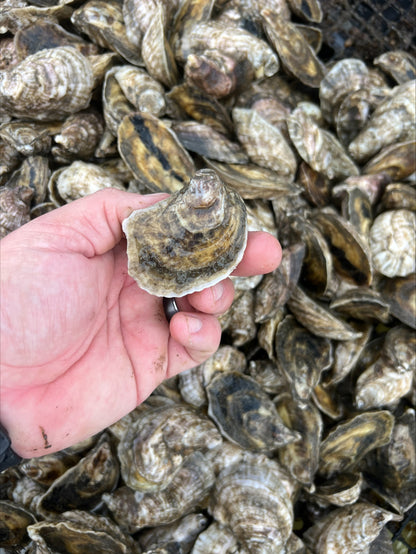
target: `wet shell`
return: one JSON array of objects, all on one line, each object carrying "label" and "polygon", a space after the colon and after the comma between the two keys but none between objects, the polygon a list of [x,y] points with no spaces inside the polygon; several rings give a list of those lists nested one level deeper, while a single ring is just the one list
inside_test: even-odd
[{"label": "wet shell", "polygon": [[146,410],[128,427],[118,446],[118,455],[121,465],[121,473],[126,484],[135,490],[146,491],[159,490],[167,486],[175,473],[190,454],[196,450],[202,450],[215,448],[221,444],[222,438],[215,426],[209,419],[200,415],[188,406],[176,404],[175,405]]},{"label": "wet shell", "polygon": [[392,180],[399,180],[404,179],[412,175],[416,170],[416,158],[415,154],[416,146],[416,140],[394,143],[384,148],[362,168],[364,173],[373,174],[384,174]]},{"label": "wet shell", "polygon": [[400,510],[407,511],[416,501],[416,429],[415,410],[409,407],[402,415],[397,417],[395,423],[392,436],[390,443],[374,451],[374,459],[371,460],[369,465],[372,478],[377,480],[377,474],[381,471],[384,477],[382,484],[382,488],[384,488],[384,496],[396,501]]},{"label": "wet shell", "polygon": [[310,297],[297,285],[293,291],[289,299],[287,304],[291,311],[299,322],[311,332],[319,337],[329,338],[337,340],[350,340],[360,337],[362,334],[354,329],[347,323],[324,305],[316,301]]},{"label": "wet shell", "polygon": [[105,188],[115,188],[119,190],[126,190],[121,181],[115,177],[98,165],[79,161],[75,161],[69,166],[57,170],[52,174],[48,184],[51,199],[57,207],[64,204],[93,193]]},{"label": "wet shell", "polygon": [[206,388],[209,404],[208,414],[216,423],[225,437],[243,447],[260,452],[271,452],[283,445],[300,438],[298,432],[293,432],[284,425],[273,403],[262,389],[253,379],[238,372],[233,371],[217,374]]},{"label": "wet shell", "polygon": [[304,534],[306,544],[320,554],[360,554],[367,551],[366,549],[379,534],[386,523],[393,519],[400,519],[392,513],[366,502],[358,502],[351,506],[336,509],[328,515],[319,520],[309,529]]},{"label": "wet shell", "polygon": [[0,543],[4,552],[10,552],[14,550],[13,547],[22,546],[29,541],[26,532],[27,526],[36,522],[34,515],[22,507],[18,506],[14,503],[3,499],[0,502],[0,532],[1,536]]},{"label": "wet shell", "polygon": [[229,528],[214,521],[208,528],[199,535],[192,549],[192,554],[232,554],[237,551],[238,546],[236,537]]},{"label": "wet shell", "polygon": [[86,108],[89,104],[93,87],[93,79],[92,68],[87,58],[72,47],[59,47],[42,50],[28,57],[16,66],[7,71],[0,72],[0,102],[2,106],[0,114],[7,114],[17,117],[24,117],[43,120],[62,119],[70,114]]},{"label": "wet shell", "polygon": [[118,128],[118,147],[121,157],[137,179],[149,190],[153,192],[176,192],[189,182],[194,172],[194,164],[189,154],[183,147],[174,133],[160,120],[148,113],[139,112],[125,116]]},{"label": "wet shell", "polygon": [[319,485],[313,493],[314,498],[334,505],[340,507],[352,504],[359,499],[364,482],[363,478],[361,473],[354,474],[352,473],[343,473],[334,476],[327,482],[320,483]]},{"label": "wet shell", "polygon": [[350,469],[352,467],[364,457],[367,453],[373,449],[386,444],[390,441],[394,423],[394,416],[388,411],[376,411],[372,412],[365,412],[347,420],[339,424],[333,429],[328,434],[321,444],[319,470],[320,474],[329,475]]},{"label": "wet shell", "polygon": [[388,52],[386,52],[374,59],[373,63],[394,78],[398,84],[402,84],[410,80],[416,79],[416,60],[410,53],[400,50],[395,50]]},{"label": "wet shell", "polygon": [[108,48],[118,53],[125,59],[134,64],[138,64],[142,63],[140,52],[133,43],[131,43],[127,35],[122,13],[122,8],[119,3],[111,0],[89,0],[72,13],[71,21],[79,31],[88,35],[93,42],[105,48]]},{"label": "wet shell", "polygon": [[120,487],[111,494],[104,494],[102,498],[121,528],[133,533],[144,527],[154,526],[174,521],[192,511],[203,502],[214,483],[215,478],[212,465],[200,451],[195,451],[185,460],[183,464],[173,477],[171,481],[163,490],[154,492],[146,492],[134,491],[127,487]]},{"label": "wet shell", "polygon": [[352,175],[358,175],[359,171],[355,164],[349,157],[340,143],[334,135],[328,131],[319,127],[302,109],[297,108],[289,116],[287,122],[290,137],[299,154],[305,162],[318,172],[322,173],[330,179],[337,179],[348,177]]},{"label": "wet shell", "polygon": [[98,113],[91,111],[86,111],[72,115],[66,119],[59,133],[54,136],[55,145],[52,149],[52,154],[56,160],[66,163],[74,159],[79,158],[86,160],[92,157],[104,130],[103,120]]},{"label": "wet shell", "polygon": [[391,279],[387,278],[382,279],[378,285],[380,292],[389,304],[391,314],[400,321],[415,329],[416,327],[416,273],[412,273],[406,277],[401,278],[399,277]]},{"label": "wet shell", "polygon": [[223,134],[217,131],[208,125],[192,121],[177,122],[172,124],[172,129],[175,133],[184,147],[188,150],[221,162],[243,164],[248,161],[248,157],[239,144],[230,140]]},{"label": "wet shell", "polygon": [[289,21],[286,21],[271,10],[266,8],[261,13],[264,23],[265,31],[280,57],[281,62],[289,72],[294,75],[303,83],[311,87],[318,88],[321,81],[324,75],[324,67],[307,41],[299,29]]},{"label": "wet shell", "polygon": [[234,56],[240,53],[244,53],[254,69],[256,79],[266,76],[270,76],[275,74],[279,68],[279,61],[277,56],[268,44],[244,29],[228,26],[214,21],[209,23],[201,23],[194,26],[191,33],[185,35],[182,39],[178,56],[181,61],[185,61],[189,54],[199,54],[209,49],[216,49],[227,55]]},{"label": "wet shell", "polygon": [[285,177],[290,181],[293,181],[297,167],[297,161],[294,152],[281,132],[276,126],[270,124],[258,114],[254,109],[234,108],[232,114],[235,125],[235,131],[240,142],[249,156],[251,161],[274,171],[279,175]]},{"label": "wet shell", "polygon": [[[289,315],[278,325],[275,341],[276,359],[279,367],[286,376],[291,387],[292,394],[301,404],[308,401],[313,389],[318,383],[322,372],[330,367],[332,360],[332,346],[330,341],[326,338],[316,336],[297,323],[293,316]],[[313,365],[309,362],[314,359]]]},{"label": "wet shell", "polygon": [[196,367],[179,374],[179,387],[182,397],[187,403],[198,407],[207,404],[205,387],[217,372],[223,372],[235,370],[243,372],[246,366],[246,356],[239,350],[231,346],[221,346],[208,360]]},{"label": "wet shell", "polygon": [[32,207],[44,202],[47,192],[47,187],[50,175],[48,160],[46,157],[40,156],[29,156],[28,158],[24,159],[18,170],[13,173],[6,186],[17,187],[23,186],[28,187],[33,191],[33,196],[31,202]]},{"label": "wet shell", "polygon": [[21,226],[29,221],[30,217],[29,213],[31,200],[34,192],[29,188],[25,186],[18,186],[16,187],[2,187],[0,190],[0,238],[4,237],[9,233],[17,229]]},{"label": "wet shell", "polygon": [[67,470],[62,476],[55,480],[39,501],[38,507],[39,513],[45,516],[51,513],[58,513],[73,509],[83,509],[88,510],[92,509],[100,503],[103,492],[110,491],[116,486],[119,476],[119,465],[110,443],[108,434],[104,433],[95,447],[74,466]]},{"label": "wet shell", "polygon": [[361,60],[354,58],[346,58],[335,63],[325,75],[320,84],[319,93],[321,110],[325,118],[328,122],[334,122],[335,115],[344,98],[349,94],[355,91],[363,89],[368,82],[368,69],[365,63]]},{"label": "wet shell", "polygon": [[252,80],[253,76],[253,69],[245,54],[237,53],[233,56],[227,55],[217,50],[208,50],[200,54],[190,54],[186,60],[185,71],[186,80],[192,85],[199,88],[208,94],[216,98],[221,98],[229,95]]},{"label": "wet shell", "polygon": [[96,552],[120,554],[137,554],[138,550],[132,538],[122,532],[109,518],[78,510],[64,512],[54,521],[42,521],[28,526],[28,533],[36,545],[36,552]]},{"label": "wet shell", "polygon": [[243,461],[225,468],[217,478],[211,501],[210,511],[216,521],[229,527],[241,543],[252,554],[269,553],[282,551],[291,533],[293,521],[293,511],[290,494],[286,488],[281,478],[282,470],[276,462],[265,458],[260,464],[250,461]]},{"label": "wet shell", "polygon": [[138,67],[126,65],[125,66],[116,67],[114,75],[129,102],[139,111],[151,113],[157,117],[161,116],[165,112],[166,104],[164,90],[161,84],[150,76],[146,71]]},{"label": "wet shell", "polygon": [[0,126],[0,138],[7,142],[21,154],[25,156],[40,154],[46,154],[49,152],[51,144],[51,138],[48,130],[43,124],[28,122],[19,122],[13,121]]},{"label": "wet shell", "polygon": [[384,147],[399,141],[407,141],[415,139],[415,128],[414,123],[416,115],[416,80],[408,82],[393,89],[391,96],[381,103],[376,109],[365,127],[353,141],[349,144],[349,151],[355,160],[364,161],[375,154]]},{"label": "wet shell", "polygon": [[25,27],[19,29],[15,35],[14,40],[15,46],[20,60],[24,59],[29,55],[46,48],[53,48],[59,46],[72,46],[78,49],[84,56],[94,55],[98,54],[99,50],[96,45],[86,42],[78,36],[67,31],[61,26],[47,19],[40,19]]},{"label": "wet shell", "polygon": [[247,238],[246,215],[244,203],[236,193],[224,185],[212,170],[199,170],[188,185],[170,197],[149,208],[133,212],[123,223],[123,229],[127,237],[128,245],[129,271],[140,287],[155,295],[168,297],[183,296],[192,292],[201,290],[218,282],[228,276],[239,263],[244,253]]},{"label": "wet shell", "polygon": [[372,268],[370,251],[366,241],[359,232],[357,232],[353,225],[337,213],[325,208],[313,215],[313,220],[321,231],[329,243],[335,268],[339,274],[358,285],[370,285],[372,281]]},{"label": "wet shell", "polygon": [[174,56],[170,44],[165,36],[164,23],[164,10],[162,4],[156,4],[156,9],[150,22],[142,41],[142,54],[144,63],[149,74],[155,79],[169,87],[173,87],[178,78],[178,73]]},{"label": "wet shell", "polygon": [[204,158],[205,163],[219,174],[223,181],[231,186],[245,199],[271,199],[289,195],[298,195],[301,191],[300,187],[286,178],[279,175],[273,171],[254,164],[237,164],[223,163]]},{"label": "wet shell", "polygon": [[300,433],[301,438],[279,449],[278,454],[279,460],[282,465],[290,474],[295,479],[304,485],[311,486],[319,463],[319,450],[323,426],[322,416],[317,408],[311,404],[301,404],[296,401],[298,400],[287,393],[279,396],[276,400],[276,407],[280,416],[288,427]]},{"label": "wet shell", "polygon": [[208,525],[208,519],[203,513],[191,513],[170,524],[166,524],[162,526],[142,531],[138,539],[139,546],[141,547],[143,552],[158,554],[163,554],[162,548],[166,548],[167,552],[178,550],[178,552],[189,552],[196,538]]},{"label": "wet shell", "polygon": [[394,277],[399,276],[403,277],[415,272],[416,266],[416,214],[411,210],[390,210],[379,215],[374,221],[370,231],[370,245],[374,267],[381,273],[388,277]]}]

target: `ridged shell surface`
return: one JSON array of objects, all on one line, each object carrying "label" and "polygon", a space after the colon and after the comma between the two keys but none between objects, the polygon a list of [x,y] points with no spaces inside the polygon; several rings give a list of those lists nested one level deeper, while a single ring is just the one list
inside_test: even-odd
[{"label": "ridged shell surface", "polygon": [[19,64],[8,71],[0,72],[0,114],[6,113],[15,117],[28,117],[32,119],[46,120],[61,119],[70,114],[86,108],[89,104],[93,87],[93,76],[92,67],[87,58],[72,47],[58,47],[40,51],[28,57]]},{"label": "ridged shell surface", "polygon": [[141,288],[154,295],[168,297],[179,297],[209,287],[227,277],[239,263],[243,255],[247,238],[246,212],[244,204],[238,194],[224,184],[212,170],[199,170],[188,185],[170,197],[149,208],[135,211],[123,222],[123,229],[127,237],[128,271]]}]

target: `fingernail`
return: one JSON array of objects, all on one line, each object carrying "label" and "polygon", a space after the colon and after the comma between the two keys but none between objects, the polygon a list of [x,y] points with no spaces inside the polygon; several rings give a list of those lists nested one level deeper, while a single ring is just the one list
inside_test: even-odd
[{"label": "fingernail", "polygon": [[212,292],[215,303],[216,302],[222,297],[224,290],[224,286],[222,282],[218,283],[212,287]]},{"label": "fingernail", "polygon": [[202,327],[202,323],[200,319],[194,316],[191,316],[187,315],[186,318],[189,333],[195,333],[199,331]]}]

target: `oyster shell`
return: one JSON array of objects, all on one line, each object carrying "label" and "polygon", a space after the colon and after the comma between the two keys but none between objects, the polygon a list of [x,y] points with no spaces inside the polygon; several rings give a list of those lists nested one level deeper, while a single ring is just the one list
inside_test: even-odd
[{"label": "oyster shell", "polygon": [[76,553],[87,552],[110,552],[116,554],[138,554],[139,550],[131,537],[121,531],[115,523],[106,517],[78,510],[64,512],[54,521],[43,521],[30,525],[27,530],[30,537],[40,549],[45,548],[45,552],[72,552]]},{"label": "oyster shell", "polygon": [[292,431],[284,425],[273,403],[257,382],[239,372],[232,371],[217,374],[208,385],[206,389],[209,404],[208,413],[218,426],[225,437],[245,448],[262,452],[271,452],[283,445],[300,438],[299,432]]},{"label": "oyster shell", "polygon": [[246,213],[244,204],[237,193],[226,187],[213,171],[205,169],[198,171],[188,185],[170,197],[149,208],[133,212],[123,223],[123,229],[127,237],[127,249],[129,261],[129,272],[141,288],[155,295],[168,297],[183,296],[192,292],[201,290],[218,282],[228,276],[239,263],[243,255],[247,238]]},{"label": "oyster shell", "polygon": [[30,203],[34,192],[29,187],[23,186],[9,187],[5,186],[0,189],[0,239],[15,230],[30,220]]},{"label": "oyster shell", "polygon": [[349,145],[348,149],[355,160],[364,161],[378,152],[384,147],[392,144],[397,141],[409,141],[415,139],[415,128],[414,123],[416,115],[416,80],[412,80],[398,86],[393,89],[391,96],[379,104],[365,127]]},{"label": "oyster shell", "polygon": [[324,475],[331,475],[337,472],[348,470],[364,457],[367,453],[373,449],[388,443],[391,439],[394,423],[394,417],[387,409],[382,411],[366,412],[357,415],[339,424],[333,429],[329,433],[325,439],[321,442],[320,455],[319,472]]},{"label": "oyster shell", "polygon": [[50,196],[55,205],[58,207],[64,204],[106,188],[115,188],[119,190],[126,190],[121,181],[112,175],[99,165],[80,161],[75,161],[70,165],[56,170],[51,176],[48,185]]},{"label": "oyster shell", "polygon": [[135,490],[144,491],[150,491],[159,490],[167,486],[176,472],[190,454],[196,450],[203,450],[215,448],[221,444],[222,438],[215,426],[210,420],[186,405],[174,404],[175,405],[145,410],[127,429],[122,437],[118,446],[118,455],[121,465],[121,473],[126,484]]},{"label": "oyster shell", "polygon": [[204,502],[206,496],[214,484],[215,479],[212,464],[207,463],[207,457],[199,451],[195,451],[188,457],[180,468],[174,475],[171,481],[163,490],[154,492],[146,492],[134,491],[128,487],[120,487],[111,494],[103,494],[102,498],[121,528],[126,530],[130,533],[134,533],[144,527],[154,526],[174,521],[192,511],[199,505]]},{"label": "oyster shell", "polygon": [[160,120],[149,113],[137,112],[124,117],[118,127],[117,133],[118,137],[118,147],[121,157],[137,179],[149,190],[153,192],[175,192],[182,188],[188,182],[195,170],[194,163],[189,154],[182,146],[174,133]]},{"label": "oyster shell", "polygon": [[313,526],[304,533],[304,538],[307,545],[320,554],[358,554],[365,552],[365,550],[377,537],[386,523],[393,519],[398,519],[396,515],[368,502],[358,502],[353,505],[336,509],[316,522]]},{"label": "oyster shell", "polygon": [[8,114],[12,116],[43,120],[64,119],[66,116],[85,108],[89,105],[93,87],[93,78],[92,67],[87,58],[72,47],[66,46],[42,50],[28,57],[7,71],[0,72],[0,114]]},{"label": "oyster shell", "polygon": [[[278,552],[282,551],[291,533],[293,521],[293,510],[291,500],[292,489],[287,489],[281,476],[284,472],[274,460],[264,458],[260,463],[249,460],[241,461],[225,468],[219,475],[216,481],[209,509],[216,521],[231,528],[236,537],[249,552],[254,554]],[[291,480],[286,477],[286,483]]]},{"label": "oyster shell", "polygon": [[404,277],[416,271],[416,243],[415,239],[416,231],[416,214],[409,210],[399,209],[386,211],[376,217],[370,230],[369,242],[374,266],[379,272],[388,277]]}]

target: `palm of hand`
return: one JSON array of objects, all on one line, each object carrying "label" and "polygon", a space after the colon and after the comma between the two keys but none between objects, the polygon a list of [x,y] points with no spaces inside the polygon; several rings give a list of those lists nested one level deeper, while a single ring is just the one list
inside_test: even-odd
[{"label": "palm of hand", "polygon": [[[230,280],[224,281],[224,294],[218,302],[213,301],[213,291],[209,289],[180,300],[182,312],[175,315],[169,325],[164,316],[161,299],[146,293],[128,276],[125,243],[122,239],[121,222],[134,208],[146,207],[161,199],[161,195],[140,196],[116,191],[106,191],[68,205],[26,225],[1,241],[2,253],[2,272],[1,395],[0,400],[1,420],[8,430],[15,450],[22,456],[29,457],[60,449],[89,436],[116,421],[143,401],[163,379],[200,363],[217,349],[220,338],[220,327],[213,314],[223,311],[231,304],[233,294]],[[278,263],[281,253],[276,240],[265,233],[259,233],[258,240],[249,241],[239,275],[247,275],[271,271]],[[188,316],[196,311],[202,323],[202,331],[192,334],[187,326]]]}]

